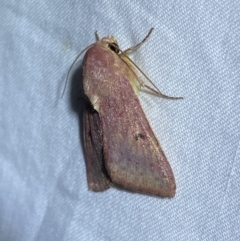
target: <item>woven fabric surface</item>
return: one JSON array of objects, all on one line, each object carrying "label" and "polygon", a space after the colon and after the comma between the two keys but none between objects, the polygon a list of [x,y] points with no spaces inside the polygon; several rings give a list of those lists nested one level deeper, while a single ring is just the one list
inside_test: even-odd
[{"label": "woven fabric surface", "polygon": [[[0,184],[0,241],[8,241],[57,240],[61,241],[74,240],[88,241],[177,240],[240,240],[240,144],[240,4],[238,0],[217,1],[135,1],[48,1],[2,0],[0,6]],[[141,92],[139,97],[148,118],[171,164],[177,183],[177,193],[173,199],[165,199],[138,194],[112,188],[102,193],[95,193],[88,190],[82,144],[81,94],[80,89],[82,55],[72,71],[63,99],[61,97],[68,69],[78,53],[89,45],[95,42],[94,33],[97,29],[101,37],[113,35],[117,38],[121,48],[126,49],[142,40],[151,27],[155,28],[150,38],[140,49],[131,55],[136,64],[144,71],[163,93],[173,96],[184,96],[183,100],[173,101],[160,98]]]}]

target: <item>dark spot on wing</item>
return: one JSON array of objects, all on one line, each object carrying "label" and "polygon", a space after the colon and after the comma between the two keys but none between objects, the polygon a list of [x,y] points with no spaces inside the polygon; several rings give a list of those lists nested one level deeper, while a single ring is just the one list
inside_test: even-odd
[{"label": "dark spot on wing", "polygon": [[146,135],[142,133],[137,133],[134,137],[136,141],[140,139],[145,139],[146,137]]}]

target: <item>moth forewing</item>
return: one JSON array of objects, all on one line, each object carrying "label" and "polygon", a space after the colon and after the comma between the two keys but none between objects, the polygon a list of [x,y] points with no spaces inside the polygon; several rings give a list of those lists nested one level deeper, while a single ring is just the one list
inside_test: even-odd
[{"label": "moth forewing", "polygon": [[136,66],[126,55],[137,48],[148,38],[152,30],[152,28],[146,38],[138,45],[125,51],[121,51],[115,38],[111,36],[103,38],[91,45],[84,56],[83,65],[83,87],[86,98],[86,108],[84,114],[84,144],[89,188],[94,191],[106,190],[110,184],[116,184],[132,191],[165,197],[171,197],[175,195],[176,186],[174,176],[171,167],[150,126],[137,97],[138,87],[142,82],[139,78],[136,70]]}]

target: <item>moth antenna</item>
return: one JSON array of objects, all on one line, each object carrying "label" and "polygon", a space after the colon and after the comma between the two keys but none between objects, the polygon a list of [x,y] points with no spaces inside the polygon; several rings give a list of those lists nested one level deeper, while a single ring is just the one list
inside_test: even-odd
[{"label": "moth antenna", "polygon": [[76,57],[72,63],[68,71],[65,83],[63,92],[61,98],[62,99],[64,95],[66,88],[69,77],[69,75],[74,65],[83,52],[84,52],[90,48],[90,47],[94,45],[92,43],[91,45],[82,50]]},{"label": "moth antenna", "polygon": [[95,36],[97,41],[101,40],[100,39],[100,38],[97,31],[95,31]]},{"label": "moth antenna", "polygon": [[148,33],[142,41],[136,45],[127,49],[123,51],[125,54],[129,54],[136,50],[137,49],[145,42],[146,42],[146,41],[150,36],[153,30],[154,30],[153,26],[149,31]]}]

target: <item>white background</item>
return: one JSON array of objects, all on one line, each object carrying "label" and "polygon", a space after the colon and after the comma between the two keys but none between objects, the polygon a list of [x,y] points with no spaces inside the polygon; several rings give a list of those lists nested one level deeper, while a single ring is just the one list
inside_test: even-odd
[{"label": "white background", "polygon": [[[0,241],[61,240],[115,240],[240,240],[240,149],[239,145],[240,133],[240,2],[236,0],[218,1],[102,1],[48,1],[2,0],[0,4]],[[81,79],[81,58],[72,72],[64,98],[60,99],[68,69],[76,55],[83,49],[95,41],[94,33],[96,29],[101,36],[115,35],[118,39],[121,48],[125,49],[139,42],[147,33],[151,27],[155,28],[151,38],[131,57],[163,92],[169,95],[185,97],[183,101],[171,101],[140,93],[140,99],[147,116],[172,166],[177,183],[177,195],[172,199],[164,199],[118,190],[113,188],[101,193],[93,193],[87,189],[85,164],[82,147],[80,84]]]}]

